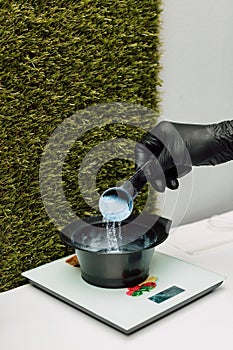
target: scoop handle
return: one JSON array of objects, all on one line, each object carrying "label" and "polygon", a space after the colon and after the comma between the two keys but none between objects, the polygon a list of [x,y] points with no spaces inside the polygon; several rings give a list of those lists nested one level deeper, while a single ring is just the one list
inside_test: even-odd
[{"label": "scoop handle", "polygon": [[147,183],[147,179],[144,173],[145,168],[153,161],[149,160],[140,168],[126,181],[122,184],[121,188],[122,188],[130,194],[130,196],[134,199],[143,186]]}]

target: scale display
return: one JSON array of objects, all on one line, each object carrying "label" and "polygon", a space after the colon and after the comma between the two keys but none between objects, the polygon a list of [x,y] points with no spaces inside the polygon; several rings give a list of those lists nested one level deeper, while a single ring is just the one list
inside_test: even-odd
[{"label": "scale display", "polygon": [[[66,263],[67,258],[63,258],[28,271],[21,274],[28,279],[32,284],[93,317],[126,334],[130,334],[183,306],[206,294],[221,285],[225,278],[224,276],[218,274],[159,252],[155,252],[151,263],[150,272],[151,279],[156,275],[156,281],[154,289],[149,288],[151,282],[142,286],[142,293],[136,293],[137,297],[133,297],[133,293],[129,293],[127,288],[119,288],[113,289],[97,287],[87,283],[82,279],[81,275],[80,268],[72,266]],[[139,290],[141,286],[136,286],[134,290]]]},{"label": "scale display", "polygon": [[149,300],[150,300],[159,304],[179,294],[180,293],[185,291],[185,290],[176,286],[173,286],[156,294],[150,297]]}]

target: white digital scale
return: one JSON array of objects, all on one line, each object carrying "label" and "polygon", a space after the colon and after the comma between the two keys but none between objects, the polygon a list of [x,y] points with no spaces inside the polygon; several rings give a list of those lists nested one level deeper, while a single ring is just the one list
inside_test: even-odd
[{"label": "white digital scale", "polygon": [[80,268],[69,265],[66,261],[68,257],[60,259],[22,273],[31,283],[52,295],[82,311],[126,334],[129,334],[151,323],[208,293],[218,287],[224,281],[225,277],[214,272],[199,267],[162,253],[155,252],[153,258],[150,268],[150,276],[157,276],[156,288],[139,296],[131,296],[126,294],[128,288],[113,289],[96,287],[84,281],[81,276]]}]

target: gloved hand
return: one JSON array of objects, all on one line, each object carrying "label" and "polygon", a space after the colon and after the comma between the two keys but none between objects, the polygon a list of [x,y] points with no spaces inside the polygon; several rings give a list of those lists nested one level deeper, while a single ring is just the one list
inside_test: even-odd
[{"label": "gloved hand", "polygon": [[135,152],[135,160],[139,168],[149,160],[153,160],[147,168],[146,176],[156,190],[160,192],[164,192],[166,186],[171,189],[177,189],[179,185],[178,179],[191,171],[192,166],[211,165],[215,165],[229,161],[233,159],[233,121],[226,121],[215,124],[206,125],[190,124],[183,124],[163,121],[143,137],[143,139],[136,145]]}]

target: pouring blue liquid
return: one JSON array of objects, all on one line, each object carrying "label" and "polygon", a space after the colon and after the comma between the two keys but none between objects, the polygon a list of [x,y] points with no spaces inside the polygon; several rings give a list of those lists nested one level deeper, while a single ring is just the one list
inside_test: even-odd
[{"label": "pouring blue liquid", "polygon": [[133,210],[133,201],[142,187],[147,183],[146,177],[143,171],[145,168],[152,161],[148,161],[140,169],[136,171],[134,175],[119,187],[113,187],[108,189],[100,196],[99,203],[99,208],[104,220],[115,222],[120,222],[124,220],[129,217]]}]

